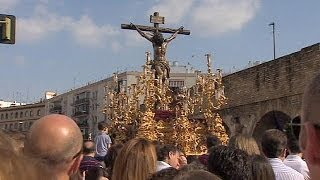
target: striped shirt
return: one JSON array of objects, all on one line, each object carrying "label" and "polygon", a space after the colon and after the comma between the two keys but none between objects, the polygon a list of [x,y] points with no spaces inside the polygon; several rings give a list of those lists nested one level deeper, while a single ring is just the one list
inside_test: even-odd
[{"label": "striped shirt", "polygon": [[291,168],[285,165],[281,159],[277,158],[268,158],[273,170],[275,174],[276,180],[304,180],[304,178],[302,174]]},{"label": "striped shirt", "polygon": [[304,176],[305,180],[309,180],[310,179],[309,174],[309,170],[307,165],[305,161],[303,160],[302,159],[299,155],[288,155],[284,161],[284,164],[294,169],[299,172]]}]

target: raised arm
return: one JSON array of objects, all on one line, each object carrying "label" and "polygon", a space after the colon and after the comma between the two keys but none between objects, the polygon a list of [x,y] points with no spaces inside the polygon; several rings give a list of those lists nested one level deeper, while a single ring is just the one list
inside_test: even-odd
[{"label": "raised arm", "polygon": [[183,30],[184,27],[182,25],[177,31],[164,41],[168,42],[166,43],[168,43],[174,39],[175,39],[179,32]]},{"label": "raised arm", "polygon": [[152,37],[149,35],[140,30],[137,26],[132,23],[129,24],[134,27],[138,32],[141,36],[152,42]]}]

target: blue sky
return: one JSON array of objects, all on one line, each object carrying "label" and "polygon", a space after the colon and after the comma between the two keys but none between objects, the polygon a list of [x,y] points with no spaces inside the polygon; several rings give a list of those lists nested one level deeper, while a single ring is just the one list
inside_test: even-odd
[{"label": "blue sky", "polygon": [[191,31],[191,36],[179,35],[169,46],[167,57],[171,60],[176,60],[183,64],[191,63],[195,67],[201,70],[205,70],[206,60],[204,54],[212,53],[214,57],[214,66],[228,72],[234,68],[240,69],[246,66],[249,61],[267,61],[273,59],[272,34],[272,29],[268,24],[274,21],[276,25],[276,57],[282,56],[297,51],[302,48],[319,42],[320,26],[319,22],[320,12],[320,1],[312,0],[305,1],[289,0],[178,0],[123,0],[119,1],[95,0],[88,1],[80,0],[0,0],[0,14],[14,14],[17,18],[16,45],[6,45],[0,44],[0,99],[33,102],[43,97],[45,91],[55,91],[61,93],[76,86],[78,87],[88,82],[108,77],[115,71],[138,70],[145,61],[145,51],[152,50],[151,44],[133,31],[120,29],[120,24],[132,22],[138,24],[149,25],[149,15],[158,10],[166,19],[165,27],[177,28],[182,26]]}]

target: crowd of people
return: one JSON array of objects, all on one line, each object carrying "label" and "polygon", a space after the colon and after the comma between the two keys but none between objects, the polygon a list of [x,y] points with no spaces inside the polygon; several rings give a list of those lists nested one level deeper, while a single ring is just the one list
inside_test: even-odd
[{"label": "crowd of people", "polygon": [[231,137],[227,146],[223,145],[217,137],[211,135],[207,137],[207,153],[199,156],[188,156],[180,149],[171,144],[164,144],[149,141],[143,138],[134,138],[123,144],[113,144],[108,134],[108,125],[102,122],[98,124],[99,133],[94,140],[84,140],[80,129],[72,119],[64,115],[52,114],[39,119],[34,123],[23,142],[18,142],[0,131],[0,180],[30,179],[34,180],[43,179],[63,180],[68,179],[81,180],[101,180],[105,179],[114,180],[194,180],[198,179],[227,180],[301,180],[308,179],[315,180],[320,179],[320,110],[320,76],[318,74],[306,89],[303,98],[301,114],[301,130],[299,139],[280,130],[270,129],[264,132],[258,141],[247,135],[238,135]]}]

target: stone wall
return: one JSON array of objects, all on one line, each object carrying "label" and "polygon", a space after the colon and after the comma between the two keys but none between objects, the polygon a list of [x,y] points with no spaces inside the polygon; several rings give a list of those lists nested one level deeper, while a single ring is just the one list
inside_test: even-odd
[{"label": "stone wall", "polygon": [[[301,100],[302,94],[306,85],[316,74],[320,72],[320,44],[318,43],[304,48],[299,51],[258,65],[223,77],[223,81],[225,86],[225,94],[228,99],[228,104],[224,106],[220,112],[225,122],[228,126],[232,134],[243,133],[252,134],[258,122],[267,124],[273,122],[259,122],[262,117],[269,112],[281,112],[287,115],[291,118],[298,116],[301,105]],[[269,118],[269,120],[264,119],[264,121],[274,121]]]}]

